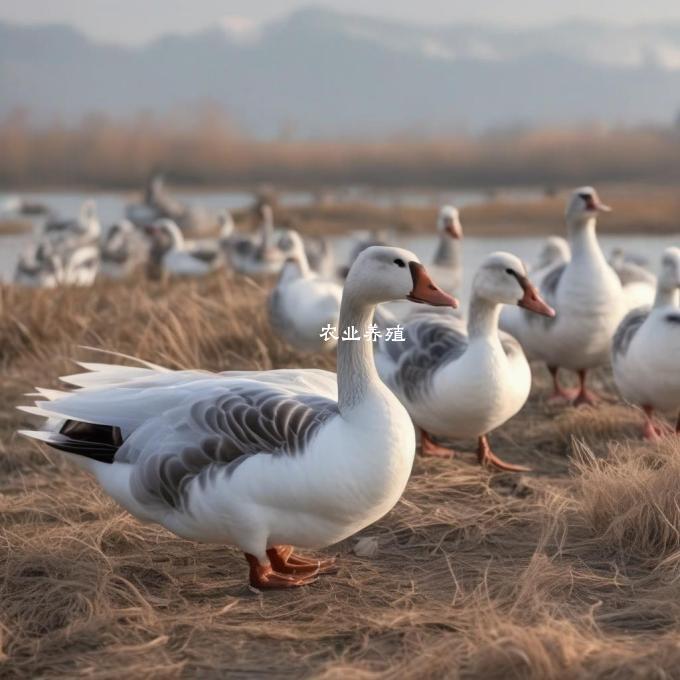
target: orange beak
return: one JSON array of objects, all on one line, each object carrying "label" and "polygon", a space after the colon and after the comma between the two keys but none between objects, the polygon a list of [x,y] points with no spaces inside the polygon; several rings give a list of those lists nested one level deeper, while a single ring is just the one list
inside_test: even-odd
[{"label": "orange beak", "polygon": [[454,220],[447,220],[443,230],[453,238],[458,239],[462,238],[462,232],[458,223]]},{"label": "orange beak", "polygon": [[556,314],[555,310],[551,307],[543,300],[535,286],[529,281],[527,277],[521,276],[517,276],[518,280],[524,291],[524,296],[517,302],[518,306],[538,314],[553,318]]},{"label": "orange beak", "polygon": [[434,306],[449,306],[455,309],[458,307],[458,301],[453,297],[442,290],[432,281],[425,268],[422,264],[411,261],[409,267],[413,282],[413,290],[407,295],[407,299],[413,302],[427,304]]},{"label": "orange beak", "polygon": [[588,210],[598,212],[611,212],[612,208],[602,202],[596,194],[595,196],[589,196],[586,205]]}]

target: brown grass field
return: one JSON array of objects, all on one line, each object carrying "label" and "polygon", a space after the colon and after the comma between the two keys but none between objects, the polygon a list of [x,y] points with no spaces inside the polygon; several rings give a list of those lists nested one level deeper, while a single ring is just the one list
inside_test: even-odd
[{"label": "brown grass field", "polygon": [[[680,672],[680,442],[669,440],[655,447],[638,441],[639,414],[616,402],[606,370],[597,377],[612,401],[596,409],[565,409],[546,405],[547,375],[537,366],[534,394],[522,413],[491,436],[497,451],[513,461],[531,465],[535,472],[521,476],[488,473],[475,466],[472,452],[452,461],[418,459],[405,495],[389,515],[357,536],[326,551],[340,556],[340,572],[294,592],[252,592],[246,585],[245,561],[234,549],[188,543],[157,527],[140,524],[103,495],[93,481],[51,452],[13,434],[31,419],[13,409],[35,385],[57,386],[56,376],[73,372],[72,358],[93,358],[80,344],[119,351],[170,366],[215,369],[305,366],[333,367],[333,359],[295,355],[268,331],[260,286],[222,274],[201,282],[149,283],[141,280],[83,290],[29,291],[0,287],[0,677],[171,678],[175,677],[370,678],[679,678]],[[359,538],[373,539],[378,552],[355,550]],[[473,452],[473,442],[457,442],[461,450]]]},{"label": "brown grass field", "polygon": [[140,186],[155,168],[172,173],[170,179],[189,186],[252,186],[265,181],[284,186],[323,189],[345,185],[443,187],[447,188],[517,186],[566,187],[582,183],[621,182],[671,183],[680,180],[680,129],[673,127],[620,128],[615,126],[585,125],[573,127],[499,131],[473,136],[460,131],[434,137],[424,137],[408,133],[380,138],[310,139],[285,138],[266,140],[254,139],[236,130],[218,109],[206,107],[187,116],[156,117],[146,114],[120,120],[96,113],[71,126],[59,121],[37,125],[26,111],[16,111],[0,118],[0,186],[11,188],[70,187],[134,189]]}]

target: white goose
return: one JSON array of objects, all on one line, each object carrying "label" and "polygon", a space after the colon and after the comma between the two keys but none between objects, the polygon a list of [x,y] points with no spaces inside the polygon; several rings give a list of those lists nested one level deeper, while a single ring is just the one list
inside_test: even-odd
[{"label": "white goose", "polygon": [[631,311],[620,324],[614,337],[612,352],[613,373],[618,389],[625,400],[642,408],[645,415],[643,434],[647,439],[657,439],[664,430],[654,422],[654,411],[672,413],[677,419],[676,432],[680,434],[680,370],[678,364],[680,353],[680,248],[670,247],[664,251],[654,304],[652,308],[644,307]]},{"label": "white goose", "polygon": [[94,284],[99,270],[100,262],[100,253],[99,248],[95,245],[82,245],[75,249],[66,253],[61,257],[62,263],[62,272],[60,283],[66,285],[86,287]]},{"label": "white goose", "polygon": [[642,265],[627,258],[625,253],[621,248],[617,248],[612,251],[609,262],[621,281],[626,306],[629,311],[645,305],[649,306],[654,302],[657,283],[656,276]]},{"label": "white goose", "polygon": [[124,219],[110,225],[106,231],[102,243],[100,256],[101,260],[99,274],[103,278],[115,280],[126,278],[142,265],[147,256],[146,248],[135,227],[131,221]]},{"label": "white goose", "polygon": [[570,261],[571,257],[571,250],[567,241],[562,237],[553,235],[546,239],[535,264],[530,271],[534,280],[538,283],[543,275],[557,266],[563,265]]},{"label": "white goose", "polygon": [[[371,340],[341,342],[338,346],[338,373],[308,369],[213,374],[203,371],[169,371],[150,364],[140,368],[85,363],[90,373],[67,377],[64,381],[83,388],[70,393],[41,390],[46,400],[22,409],[47,419],[41,430],[21,432],[66,452],[71,460],[93,473],[106,492],[137,518],[157,523],[190,540],[234,545],[244,552],[250,568],[250,584],[260,589],[304,585],[331,566],[332,560],[311,560],[292,553],[292,547],[321,548],[343,540],[386,514],[400,498],[411,472],[416,436],[407,412],[376,374]],[[452,298],[432,284],[423,266],[410,251],[387,247],[367,249],[354,264],[345,285],[340,323],[363,328],[370,324],[376,303],[406,296],[436,305],[456,304]]]},{"label": "white goose", "polygon": [[87,200],[82,204],[79,216],[74,219],[53,219],[46,222],[44,228],[44,235],[53,244],[61,249],[67,249],[72,251],[76,248],[83,245],[94,245],[98,240],[101,233],[101,227],[97,212],[96,203],[92,200]]},{"label": "white goose", "polygon": [[481,464],[492,465],[501,469],[518,471],[527,469],[505,463],[492,453],[487,440],[487,434],[516,414],[528,399],[531,383],[530,368],[519,344],[507,334],[499,335],[498,324],[501,305],[519,305],[531,313],[554,316],[554,312],[541,298],[527,277],[525,267],[516,256],[498,251],[488,256],[477,271],[473,281],[467,328],[460,320],[433,314],[416,315],[404,325],[405,342],[389,342],[383,337],[376,359],[379,374],[400,399],[421,431],[421,448],[424,455],[451,456],[452,451],[434,443],[431,435],[449,438],[478,438],[478,459]]},{"label": "white goose", "polygon": [[453,295],[458,294],[462,284],[463,272],[461,254],[461,246],[463,235],[463,231],[458,209],[450,205],[444,205],[438,214],[437,227],[439,238],[437,248],[434,255],[430,269],[434,279],[440,287]]},{"label": "white goose", "polygon": [[342,294],[342,288],[334,282],[322,279],[312,271],[308,263],[303,241],[298,233],[291,230],[285,237],[290,240],[290,257],[284,265],[276,285],[270,294],[268,301],[268,309],[270,321],[274,329],[292,346],[303,351],[327,351],[335,348],[336,341],[332,339],[325,343],[321,336],[322,329],[328,326],[337,328]]},{"label": "white goose", "polygon": [[56,288],[63,279],[63,269],[61,260],[56,254],[49,243],[44,242],[30,248],[21,254],[16,265],[14,277],[14,283],[23,286],[33,288]]},{"label": "white goose", "polygon": [[[613,334],[626,311],[621,282],[604,257],[596,235],[597,213],[611,210],[602,203],[593,187],[583,187],[574,192],[567,206],[566,217],[571,253],[570,261],[551,270],[540,283],[541,294],[557,310],[556,320],[544,320],[518,310],[509,311],[501,317],[501,327],[518,339],[528,357],[545,361],[553,377],[554,391],[551,399],[574,399],[575,405],[595,402],[595,396],[586,387],[587,370],[608,363]],[[577,371],[580,379],[580,387],[575,394],[560,385],[558,375],[559,367]]]},{"label": "white goose", "polygon": [[259,209],[261,221],[259,234],[253,237],[242,235],[237,238],[233,238],[229,245],[228,252],[230,263],[234,270],[249,275],[267,275],[279,273],[286,258],[286,254],[275,244],[273,213],[272,207],[264,203]]},{"label": "white goose", "polygon": [[186,242],[178,226],[171,219],[163,218],[147,226],[145,230],[151,244],[149,254],[150,261],[153,266],[170,275],[188,277],[203,276],[219,268],[222,264],[219,248],[215,245],[211,247],[203,247],[199,244],[194,245]]}]

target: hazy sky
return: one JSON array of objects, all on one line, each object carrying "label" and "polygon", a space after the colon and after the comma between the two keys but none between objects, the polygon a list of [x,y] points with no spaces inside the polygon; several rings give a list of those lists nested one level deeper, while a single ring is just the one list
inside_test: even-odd
[{"label": "hazy sky", "polygon": [[581,18],[628,23],[661,20],[680,20],[680,2],[676,0],[572,0],[479,0],[374,0],[322,0],[313,3],[294,0],[0,0],[0,19],[24,23],[64,23],[72,25],[95,37],[117,42],[139,43],[166,32],[192,32],[215,23],[222,17],[241,17],[258,21],[281,16],[301,6],[312,4],[327,6],[344,11],[376,15],[412,22],[431,24],[470,21],[520,26],[542,24],[569,18]]}]

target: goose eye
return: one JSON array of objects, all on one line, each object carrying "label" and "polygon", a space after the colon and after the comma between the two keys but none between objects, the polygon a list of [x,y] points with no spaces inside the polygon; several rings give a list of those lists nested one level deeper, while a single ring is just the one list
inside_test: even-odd
[{"label": "goose eye", "polygon": [[394,260],[394,262],[395,264],[400,267],[403,268],[406,266],[405,262],[400,258],[398,258]]},{"label": "goose eye", "polygon": [[510,268],[505,269],[506,273],[512,276],[516,276],[516,273]]}]

